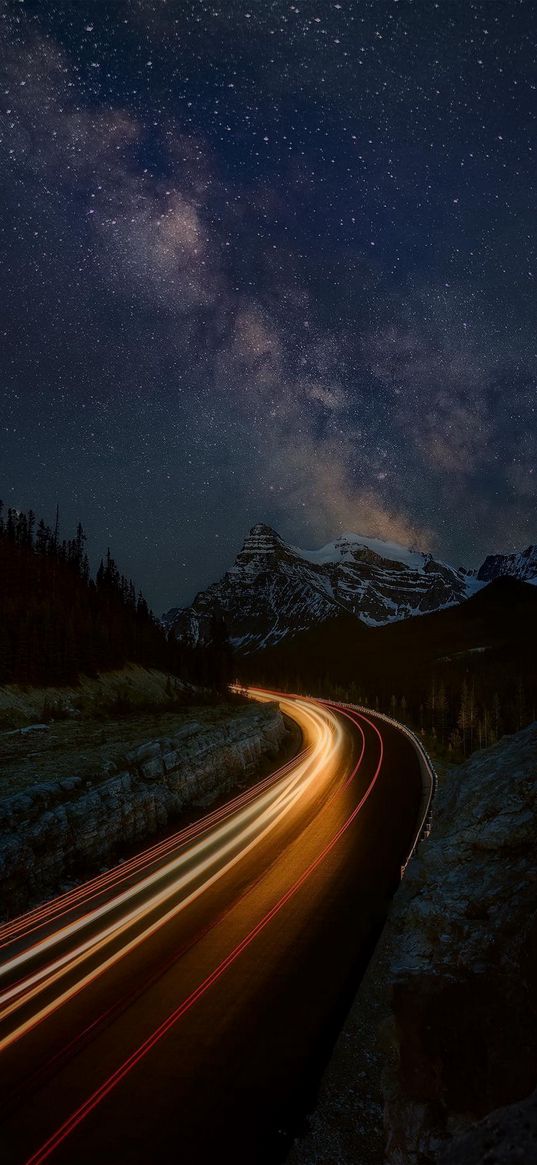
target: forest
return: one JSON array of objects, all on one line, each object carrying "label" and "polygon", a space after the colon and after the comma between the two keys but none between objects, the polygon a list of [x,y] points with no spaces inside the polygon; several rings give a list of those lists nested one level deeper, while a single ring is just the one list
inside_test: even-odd
[{"label": "forest", "polygon": [[21,512],[9,507],[6,513],[0,502],[0,682],[42,686],[74,683],[80,674],[91,675],[121,667],[128,662],[161,669],[186,682],[221,691],[226,687],[231,671],[231,655],[224,624],[215,618],[209,643],[197,647],[180,645],[173,636],[169,636],[150,610],[142,593],[122,574],[108,549],[93,578],[86,550],[86,536],[80,523],[71,539],[61,537],[58,511],[53,528],[37,518],[33,511]]},{"label": "forest", "polygon": [[355,618],[343,616],[284,640],[280,644],[239,661],[241,678],[274,687],[362,704],[395,717],[419,732],[433,754],[455,761],[462,760],[475,750],[495,743],[503,734],[515,732],[537,717],[537,588],[512,578],[499,578],[467,601],[445,610],[376,628],[368,627]]}]

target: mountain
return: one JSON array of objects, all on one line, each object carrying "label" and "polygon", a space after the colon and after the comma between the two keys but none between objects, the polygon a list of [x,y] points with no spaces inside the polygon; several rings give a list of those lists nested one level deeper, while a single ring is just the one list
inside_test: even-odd
[{"label": "mountain", "polygon": [[396,544],[351,533],[345,534],[318,550],[305,550],[289,545],[270,526],[259,524],[253,527],[233,565],[220,580],[198,594],[191,607],[171,609],[163,618],[164,625],[173,630],[179,639],[195,644],[206,639],[214,615],[224,615],[232,642],[240,651],[249,653],[274,644],[286,637],[347,613],[371,628],[460,603],[483,585],[473,574],[435,560],[432,556]]},{"label": "mountain", "polygon": [[488,582],[503,576],[510,576],[537,585],[537,546],[531,544],[524,552],[505,555],[489,555],[485,560],[477,573],[477,579],[484,582]]}]

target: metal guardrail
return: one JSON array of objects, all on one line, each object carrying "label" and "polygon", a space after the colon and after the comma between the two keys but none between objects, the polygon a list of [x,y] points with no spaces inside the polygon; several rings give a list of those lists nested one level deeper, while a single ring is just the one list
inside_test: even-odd
[{"label": "metal guardrail", "polygon": [[403,875],[409,863],[415,854],[421,840],[429,836],[432,824],[432,805],[438,789],[438,778],[431,758],[417,734],[406,725],[391,717],[374,709],[350,703],[340,702],[341,706],[379,718],[401,731],[412,743],[418,754],[422,779],[422,800],[420,806],[420,822],[411,848],[401,871]]}]

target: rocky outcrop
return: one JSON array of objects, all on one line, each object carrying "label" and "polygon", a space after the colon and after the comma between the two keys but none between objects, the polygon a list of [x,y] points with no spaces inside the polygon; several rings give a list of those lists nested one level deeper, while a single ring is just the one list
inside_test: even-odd
[{"label": "rocky outcrop", "polygon": [[441,1165],[533,1165],[537,1160],[537,1094],[533,1093],[530,1097],[523,1101],[495,1111],[478,1123],[467,1133],[455,1138],[448,1149],[441,1157]]},{"label": "rocky outcrop", "polygon": [[386,1161],[393,1165],[437,1160],[450,1138],[495,1109],[526,1098],[535,1088],[537,1057],[537,1016],[534,997],[537,978],[537,875],[535,864],[537,753],[537,724],[475,756],[446,781],[437,804],[435,834],[411,866],[397,900],[392,921],[391,1020],[396,1062],[385,1078]]},{"label": "rocky outcrop", "polygon": [[122,766],[110,765],[106,771],[90,778],[77,775],[33,785],[26,791],[0,799],[0,902],[3,917],[14,915],[36,901],[56,892],[65,880],[79,878],[107,864],[168,825],[190,804],[205,804],[255,774],[263,760],[276,757],[288,734],[278,707],[266,704],[244,708],[229,720],[208,726],[191,721],[170,737],[152,740],[126,753]]},{"label": "rocky outcrop", "polygon": [[391,915],[337,1044],[321,1088],[318,1110],[312,1115],[308,1137],[297,1142],[290,1158],[291,1165],[352,1164],[366,1165],[468,1165],[537,1162],[536,1129],[537,1023],[534,986],[537,981],[537,874],[535,858],[537,815],[537,728],[535,724],[451,770],[443,777],[435,804],[432,836],[422,843],[395,897]]}]

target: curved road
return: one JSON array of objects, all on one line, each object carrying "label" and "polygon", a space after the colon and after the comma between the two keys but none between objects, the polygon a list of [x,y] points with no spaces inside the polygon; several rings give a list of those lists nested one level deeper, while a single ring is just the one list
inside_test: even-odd
[{"label": "curved road", "polygon": [[0,1138],[3,1165],[37,1165],[48,1160],[66,1165],[158,1165],[178,1161],[187,1165],[224,1160],[253,1164],[276,1159],[297,1109],[304,1105],[374,941],[414,837],[421,794],[419,762],[413,745],[399,730],[377,718],[329,703],[252,690],[254,699],[275,698],[302,729],[304,750],[283,768],[200,821],[84,885],[0,927]]}]

